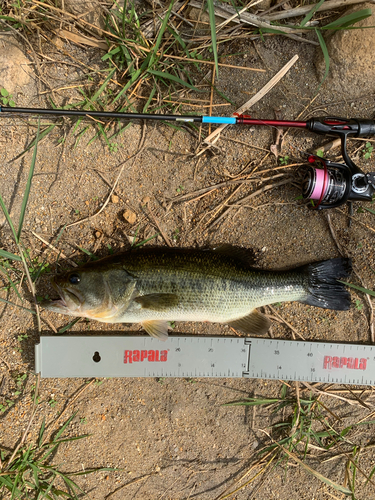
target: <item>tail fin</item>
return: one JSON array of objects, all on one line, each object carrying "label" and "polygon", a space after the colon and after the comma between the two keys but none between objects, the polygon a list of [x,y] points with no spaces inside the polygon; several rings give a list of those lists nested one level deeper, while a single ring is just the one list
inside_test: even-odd
[{"label": "tail fin", "polygon": [[303,302],[307,304],[327,309],[340,310],[348,310],[350,307],[350,293],[346,290],[345,285],[339,282],[338,279],[348,277],[352,268],[351,259],[341,258],[332,259],[304,266],[304,270],[308,275],[308,287],[310,294],[308,298]]}]

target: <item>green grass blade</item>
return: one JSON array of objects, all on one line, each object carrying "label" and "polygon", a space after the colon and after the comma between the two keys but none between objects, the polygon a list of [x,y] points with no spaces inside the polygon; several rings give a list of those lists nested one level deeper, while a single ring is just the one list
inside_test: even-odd
[{"label": "green grass blade", "polygon": [[49,497],[49,493],[52,489],[53,487],[53,484],[56,478],[56,474],[54,474],[52,480],[50,479],[51,482],[49,484],[47,488],[43,493],[43,494],[40,498],[40,500],[54,498],[50,496]]},{"label": "green grass blade", "polygon": [[0,249],[0,257],[3,257],[10,260],[22,261],[21,257],[11,253],[4,250]]},{"label": "green grass blade", "polygon": [[157,89],[155,85],[154,85],[150,93],[147,101],[143,108],[142,113],[146,113],[148,108],[151,103],[152,99],[153,98],[155,94]]},{"label": "green grass blade", "polygon": [[30,309],[24,307],[12,302],[7,300],[0,297],[0,302],[6,303],[12,306],[17,307],[33,314],[37,314],[35,313],[37,312]]},{"label": "green grass blade", "polygon": [[159,237],[159,233],[154,234],[156,235],[151,236],[148,238],[136,244],[132,244],[132,247],[137,248],[135,247],[139,247],[143,245],[149,241],[157,237],[158,235]]},{"label": "green grass blade", "polygon": [[10,491],[11,491],[13,487],[13,483],[12,482],[9,478],[10,474],[8,475],[0,475],[0,487],[1,485],[1,484]]},{"label": "green grass blade", "polygon": [[271,399],[266,398],[262,399],[261,398],[257,399],[251,399],[247,400],[224,404],[223,406],[241,406],[243,405],[248,406],[267,405],[274,404],[280,401],[281,400],[277,398]]},{"label": "green grass blade", "polygon": [[43,439],[45,428],[45,418],[44,418],[40,429],[39,434],[38,446],[40,447],[42,445]]},{"label": "green grass blade", "polygon": [[34,172],[37,151],[37,147],[39,140],[40,122],[40,118],[38,121],[37,137],[36,135],[34,150],[30,167],[29,172],[28,178],[22,202],[17,237],[17,243],[20,239],[26,210],[27,204],[31,188],[32,180]]},{"label": "green grass blade", "polygon": [[0,271],[4,273],[10,285],[20,300],[23,301],[23,300],[20,294],[13,281],[9,275],[7,271],[4,267],[0,265]]},{"label": "green grass blade", "polygon": [[79,246],[78,244],[77,246],[81,251],[87,255],[92,259],[94,260],[98,260],[98,257],[94,254],[88,250],[84,248]]},{"label": "green grass blade", "polygon": [[0,195],[0,206],[2,210],[10,228],[13,234],[14,240],[15,238],[16,243],[18,243],[17,234],[12,221],[10,217],[9,213],[6,207],[2,198],[1,193]]},{"label": "green grass blade", "polygon": [[90,100],[92,101],[90,102],[95,102],[105,89],[116,70],[116,68],[113,68],[103,83],[98,90]]},{"label": "green grass blade", "polygon": [[34,463],[30,462],[29,465],[33,472],[34,481],[36,489],[40,488],[39,487],[39,475],[41,472],[40,470]]},{"label": "green grass blade", "polygon": [[324,2],[326,0],[321,0],[316,4],[315,4],[311,10],[305,17],[302,22],[301,21],[300,27],[304,27],[307,23],[313,17],[315,13],[320,7]]},{"label": "green grass blade", "polygon": [[60,335],[64,333],[77,323],[81,318],[82,317],[78,317],[71,321],[70,323],[58,330],[58,334]]},{"label": "green grass blade", "polygon": [[169,7],[165,15],[161,26],[152,52],[150,53],[151,55],[148,66],[150,68],[153,64],[155,61],[157,56],[156,55],[161,43],[163,35],[166,29],[174,2],[174,0],[171,0]]},{"label": "green grass blade", "polygon": [[327,76],[328,76],[330,64],[330,59],[327,47],[323,36],[320,30],[316,29],[315,30],[316,34],[318,38],[319,43],[323,53],[325,64],[325,72],[323,78],[318,87],[317,92],[319,91]]},{"label": "green grass blade", "polygon": [[219,77],[218,58],[217,48],[216,31],[216,25],[215,16],[214,5],[213,0],[207,0],[208,9],[209,13],[209,18],[211,31],[212,49],[214,57],[215,66],[217,78]]},{"label": "green grass blade", "polygon": [[[14,481],[13,486],[11,493],[11,500],[12,500],[15,498],[19,497],[19,493],[16,493],[20,490],[17,487],[17,485],[20,480],[22,476],[22,472],[19,472],[16,476]],[[17,497],[13,496],[16,494],[17,494]]]},{"label": "green grass blade", "polygon": [[141,75],[147,66],[147,64],[145,64],[146,60],[148,64],[148,61],[149,57],[148,57],[139,69],[133,73],[132,77],[130,79],[123,88],[118,94],[115,98],[112,103],[113,104],[121,98],[121,97]]},{"label": "green grass blade", "polygon": [[[40,131],[39,136],[38,143],[54,129],[56,125],[51,125],[49,126],[41,132]],[[22,153],[15,158],[16,159],[20,157],[30,150],[36,145],[37,141],[36,137],[26,148]]]},{"label": "green grass blade", "polygon": [[347,496],[352,496],[352,491],[347,488],[329,479],[313,469],[283,446],[281,446],[277,443],[278,446],[290,457],[305,469],[309,473],[313,475],[322,482]]},{"label": "green grass blade", "polygon": [[180,78],[169,73],[149,69],[148,72],[149,73],[153,75],[162,79],[164,78],[173,81],[191,89],[197,92],[202,92],[202,90],[197,89],[197,88],[185,81]]},{"label": "green grass blade", "polygon": [[337,280],[351,288],[355,289],[362,292],[375,297],[375,291],[367,289],[363,287],[352,284],[341,280]]},{"label": "green grass blade", "polygon": [[66,421],[59,430],[55,436],[53,440],[53,442],[56,442],[63,433],[67,427],[77,414],[78,412],[78,410],[72,414]]},{"label": "green grass blade", "polygon": [[371,9],[363,9],[358,11],[357,11],[342,17],[324,26],[322,29],[328,30],[335,29],[341,29],[352,26],[352,25],[361,21],[373,15]]},{"label": "green grass blade", "polygon": [[367,211],[372,214],[375,215],[375,210],[369,209],[371,208],[363,207],[362,208],[362,209]]}]

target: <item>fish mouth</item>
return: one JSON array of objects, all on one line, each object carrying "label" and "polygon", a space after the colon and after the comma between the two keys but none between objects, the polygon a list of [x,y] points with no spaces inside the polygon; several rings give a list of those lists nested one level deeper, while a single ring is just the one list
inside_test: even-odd
[{"label": "fish mouth", "polygon": [[60,287],[55,281],[52,281],[52,285],[55,290],[58,294],[60,298],[53,298],[47,301],[43,301],[40,305],[46,309],[59,313],[73,315],[79,312],[82,304],[82,299],[77,292],[72,290]]}]

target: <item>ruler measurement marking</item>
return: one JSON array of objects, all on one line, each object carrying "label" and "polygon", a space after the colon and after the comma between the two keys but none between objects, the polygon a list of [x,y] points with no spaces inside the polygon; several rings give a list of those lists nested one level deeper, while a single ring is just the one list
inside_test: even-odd
[{"label": "ruler measurement marking", "polygon": [[[40,345],[36,346],[36,370],[41,372],[42,377],[148,377],[182,377],[245,377],[341,383],[375,385],[375,365],[374,346],[354,344],[324,343],[315,342],[243,337],[190,337],[180,336],[172,337],[164,344],[150,337],[85,337],[42,337]],[[100,353],[101,362],[93,363],[91,351]],[[134,361],[126,362],[127,353],[133,353]],[[332,366],[324,367],[327,357],[332,361]],[[165,359],[161,359],[161,352],[166,353]],[[351,365],[346,361],[352,358]]]}]

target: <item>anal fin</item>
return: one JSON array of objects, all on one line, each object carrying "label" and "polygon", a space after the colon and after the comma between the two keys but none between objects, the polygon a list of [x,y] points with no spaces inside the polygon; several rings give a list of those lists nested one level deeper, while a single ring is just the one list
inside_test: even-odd
[{"label": "anal fin", "polygon": [[256,310],[254,310],[248,315],[233,321],[232,321],[227,324],[235,329],[238,329],[249,335],[265,335],[269,329],[271,325],[271,321],[264,315]]},{"label": "anal fin", "polygon": [[150,320],[148,321],[143,321],[141,324],[142,326],[149,335],[162,341],[166,341],[168,337],[168,333],[169,323],[163,320]]}]

